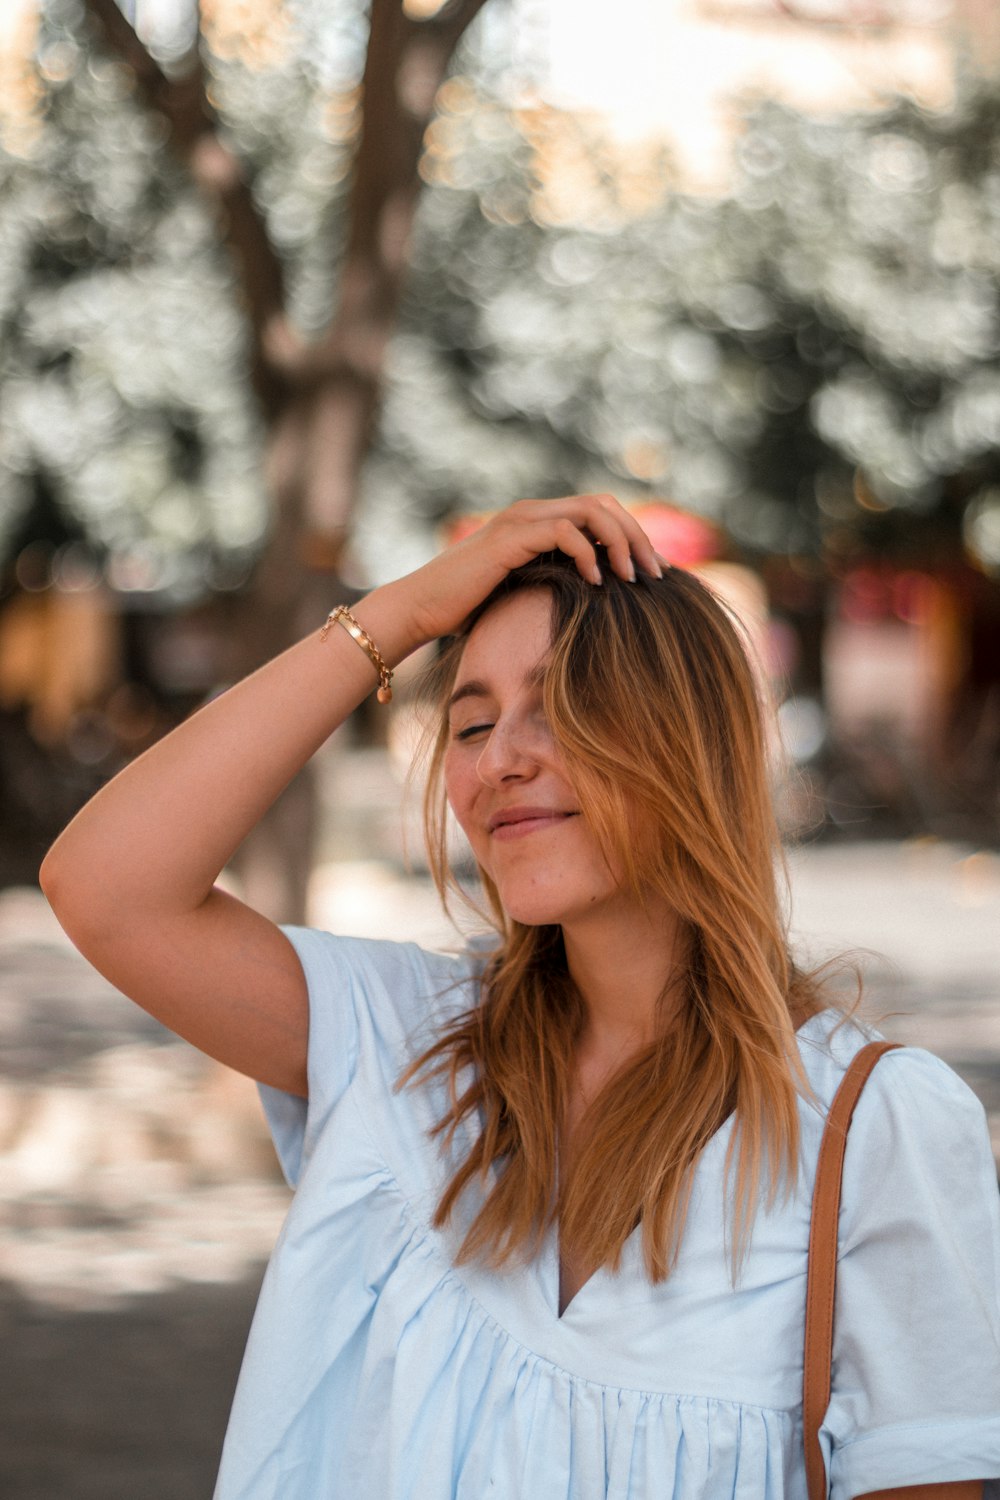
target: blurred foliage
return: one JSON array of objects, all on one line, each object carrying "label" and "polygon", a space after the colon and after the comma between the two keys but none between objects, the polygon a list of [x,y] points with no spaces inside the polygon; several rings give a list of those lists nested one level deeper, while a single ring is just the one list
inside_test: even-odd
[{"label": "blurred foliage", "polygon": [[[0,140],[0,312],[4,334],[0,373],[0,561],[32,529],[63,512],[70,537],[81,530],[107,559],[113,584],[156,591],[176,604],[243,581],[269,536],[265,433],[249,389],[247,329],[233,273],[209,204],[169,149],[167,124],[141,103],[129,70],[102,49],[81,0],[42,0],[34,121],[19,120],[14,142]],[[260,31],[248,30],[248,15],[205,0],[202,6],[202,58],[221,136],[241,162],[283,268],[287,321],[306,340],[327,328],[335,308],[368,36],[365,0],[344,0],[334,10],[316,0],[287,0]],[[514,47],[510,9],[494,4],[461,43],[460,56],[487,85],[497,83]],[[179,12],[146,37],[153,55],[170,76],[186,72],[191,18]]]},{"label": "blurred foliage", "polygon": [[133,98],[130,74],[120,65],[88,48],[79,4],[60,0],[46,9],[38,64],[44,86],[42,125],[25,155],[0,150],[0,383],[0,552],[45,492],[82,523],[91,543],[114,559],[115,582],[197,596],[208,585],[238,580],[261,534],[266,514],[255,411],[245,387],[243,324],[213,225],[194,189],[163,147],[165,127]]},{"label": "blurred foliage", "polygon": [[[880,113],[816,120],[770,103],[751,108],[738,140],[732,192],[717,201],[680,192],[663,148],[629,162],[584,121],[505,101],[496,21],[488,6],[464,45],[427,140],[421,205],[403,321],[391,349],[384,409],[365,476],[359,540],[373,575],[394,573],[430,546],[428,526],[455,509],[489,508],[515,496],[606,486],[636,498],[656,492],[720,521],[750,550],[849,556],[858,545],[892,541],[895,526],[967,512],[967,533],[989,567],[1000,567],[998,293],[1000,262],[1000,81],[963,81],[954,110],[934,115],[905,100]],[[164,147],[164,127],[136,101],[127,71],[95,50],[79,0],[46,0],[39,64],[43,87],[39,129],[30,151],[0,152],[0,556],[38,493],[54,495],[123,573],[183,596],[240,579],[267,539],[264,446],[248,385],[242,312],[209,210]],[[237,46],[205,11],[211,101],[247,170],[286,269],[290,318],[307,337],[326,326],[334,304],[366,37],[362,4],[321,7],[298,0],[285,29],[253,47]]]},{"label": "blurred foliage", "polygon": [[597,139],[586,143],[594,169],[586,221],[547,203],[529,143],[532,116],[491,111],[481,99],[457,97],[436,171],[458,183],[426,194],[403,338],[398,341],[383,436],[409,486],[422,477],[431,491],[498,500],[513,487],[552,493],[582,484],[660,492],[721,522],[754,551],[840,554],[912,531],[986,485],[970,509],[983,562],[1000,567],[994,476],[1000,439],[1000,368],[997,364],[1000,256],[1000,83],[967,81],[954,111],[934,115],[903,99],[882,113],[818,121],[769,102],[746,117],[731,193],[715,202],[673,191],[665,163],[659,202],[638,218],[623,215]]}]

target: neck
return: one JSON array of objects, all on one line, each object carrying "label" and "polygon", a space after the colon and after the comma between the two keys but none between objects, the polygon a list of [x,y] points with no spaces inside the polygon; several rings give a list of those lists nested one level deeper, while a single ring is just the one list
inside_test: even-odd
[{"label": "neck", "polygon": [[670,1018],[670,997],[661,1006],[657,1005],[666,988],[677,975],[687,949],[687,928],[675,911],[665,903],[652,903],[646,909],[630,904],[618,912],[610,912],[562,926],[568,970],[586,1006],[587,1020],[579,1043],[581,1052],[610,1060],[653,1041]]}]

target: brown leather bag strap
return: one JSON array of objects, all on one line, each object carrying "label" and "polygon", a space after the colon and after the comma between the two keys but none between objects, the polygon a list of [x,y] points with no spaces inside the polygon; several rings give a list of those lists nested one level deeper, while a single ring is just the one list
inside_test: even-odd
[{"label": "brown leather bag strap", "polygon": [[872,1042],[861,1049],[850,1064],[831,1104],[820,1147],[813,1195],[808,1258],[803,1393],[803,1423],[809,1500],[825,1500],[828,1493],[825,1467],[818,1434],[829,1403],[830,1395],[840,1196],[848,1128],[863,1088],[880,1057],[900,1044],[888,1042]]}]

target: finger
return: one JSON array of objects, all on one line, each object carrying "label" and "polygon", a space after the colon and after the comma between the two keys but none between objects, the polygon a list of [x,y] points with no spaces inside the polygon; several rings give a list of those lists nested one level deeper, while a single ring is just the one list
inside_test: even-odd
[{"label": "finger", "polygon": [[593,544],[576,524],[568,518],[564,517],[557,520],[553,533],[555,544],[558,549],[574,559],[578,570],[585,579],[595,584],[603,584],[603,577],[598,563],[596,551]]},{"label": "finger", "polygon": [[581,575],[592,583],[603,583],[595,547],[576,520],[584,521],[583,509],[578,502],[585,497],[569,496],[558,499],[522,499],[510,506],[496,518],[498,523],[514,533],[512,539],[518,548],[518,561],[508,564],[514,567],[545,551],[558,550],[573,558]]},{"label": "finger", "polygon": [[644,529],[631,513],[613,496],[598,496],[602,508],[616,519],[625,534],[631,556],[648,575],[658,578],[662,577],[663,572],[660,559]]},{"label": "finger", "polygon": [[615,572],[625,580],[635,581],[633,558],[649,576],[662,577],[660,562],[650,540],[641,526],[613,495],[606,493],[594,493],[569,496],[548,500],[521,500],[513,508],[523,519],[548,518],[555,511],[574,522],[578,528],[584,528],[608,551],[608,559]]},{"label": "finger", "polygon": [[587,529],[606,549],[608,561],[615,573],[625,581],[634,582],[637,576],[632,556],[630,537],[622,522],[617,504],[602,497],[589,507],[586,523]]},{"label": "finger", "polygon": [[656,577],[658,565],[650,542],[642,528],[614,496],[607,495],[577,497],[582,502],[574,516],[607,550],[609,562],[616,574],[624,580],[635,582],[635,560],[649,573]]},{"label": "finger", "polygon": [[594,493],[564,497],[558,500],[520,502],[535,513],[553,506],[561,508],[577,525],[586,527],[597,540],[606,547],[615,572],[624,579],[634,580],[633,558],[648,576],[662,578],[662,567],[650,540],[638,520],[610,493]]},{"label": "finger", "polygon": [[551,514],[528,522],[523,540],[525,551],[523,562],[546,551],[559,550],[573,559],[581,576],[591,583],[598,584],[603,582],[594,545],[579,527],[567,515],[555,516]]}]

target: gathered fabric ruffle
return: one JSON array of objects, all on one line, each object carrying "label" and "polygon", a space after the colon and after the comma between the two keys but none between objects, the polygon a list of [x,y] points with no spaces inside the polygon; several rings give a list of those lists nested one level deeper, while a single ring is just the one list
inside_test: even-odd
[{"label": "gathered fabric ruffle", "polygon": [[[801,1500],[805,1492],[796,1477],[802,1430],[796,1413],[704,1397],[616,1388],[585,1379],[534,1353],[508,1333],[472,1295],[432,1238],[410,1225],[402,1211],[396,1242],[382,1235],[380,1257],[370,1239],[337,1247],[337,1213],[311,1225],[307,1237],[322,1233],[332,1266],[353,1267],[348,1284],[332,1275],[317,1299],[315,1286],[272,1284],[296,1279],[296,1256],[282,1260],[280,1277],[266,1278],[248,1349],[248,1371],[257,1338],[266,1338],[272,1301],[293,1312],[283,1334],[308,1351],[280,1388],[241,1381],[215,1500],[317,1500],[366,1493],[388,1500],[480,1500],[488,1494],[510,1500],[536,1493],[552,1500],[703,1500],[711,1494],[741,1500]],[[383,1219],[379,1210],[359,1215],[357,1198],[344,1226]],[[389,1185],[372,1175],[368,1187],[376,1197]]]}]

